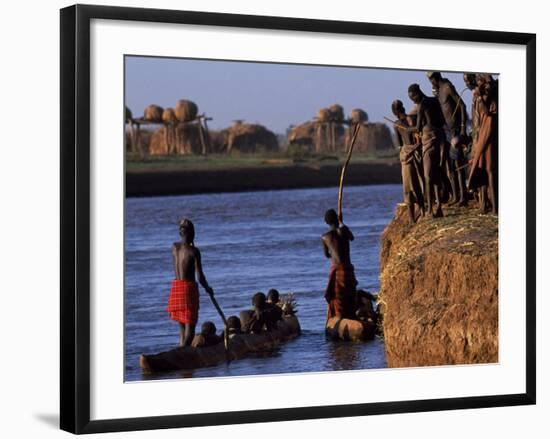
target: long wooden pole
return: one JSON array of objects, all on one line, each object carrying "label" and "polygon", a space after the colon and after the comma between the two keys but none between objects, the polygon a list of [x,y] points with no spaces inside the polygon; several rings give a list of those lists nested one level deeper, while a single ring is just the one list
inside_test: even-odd
[{"label": "long wooden pole", "polygon": [[229,343],[228,323],[224,313],[218,303],[213,294],[208,294],[211,299],[214,306],[218,312],[223,322],[224,326],[224,347],[226,356],[226,360],[229,364],[230,360],[228,347]]},{"label": "long wooden pole", "polygon": [[384,119],[390,122],[396,126],[397,127],[402,129],[407,130],[408,127],[404,125],[401,123],[395,121],[385,116],[384,115]]},{"label": "long wooden pole", "polygon": [[206,149],[207,153],[210,153],[211,151],[211,142],[210,135],[208,127],[207,120],[209,120],[212,118],[208,118],[203,112],[202,119],[204,123],[205,136],[206,140]]},{"label": "long wooden pole", "polygon": [[[462,95],[468,88],[469,87],[465,87],[461,92],[457,101],[455,108],[451,117],[451,119],[454,119],[454,117],[460,105],[460,103],[462,100]],[[465,123],[465,121],[462,122]]]},{"label": "long wooden pole", "polygon": [[201,145],[201,152],[203,156],[206,156],[206,147],[205,140],[203,134],[203,129],[201,119],[199,116],[197,120],[197,125],[199,134],[199,138]]},{"label": "long wooden pole", "polygon": [[357,123],[355,127],[354,132],[348,152],[346,160],[342,168],[340,179],[338,197],[338,217],[341,224],[343,221],[342,205],[343,191],[343,187],[346,171],[352,156],[354,145],[362,123]]}]

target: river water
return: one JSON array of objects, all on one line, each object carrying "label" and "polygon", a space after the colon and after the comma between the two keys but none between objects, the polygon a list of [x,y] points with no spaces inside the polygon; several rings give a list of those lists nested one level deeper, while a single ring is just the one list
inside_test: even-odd
[{"label": "river water", "polygon": [[[326,303],[323,297],[330,263],[323,255],[320,237],[326,230],[323,217],[326,209],[337,205],[337,188],[250,192],[125,199],[125,377],[126,381],[191,377],[233,376],[377,368],[386,367],[384,347],[380,339],[364,343],[332,342],[325,339],[324,330]],[[303,331],[300,337],[282,345],[268,355],[243,359],[213,367],[143,377],[138,362],[139,355],[159,352],[176,347],[178,340],[178,324],[168,319],[166,308],[173,271],[170,245],[179,239],[177,223],[183,216],[194,221],[196,233],[195,243],[201,250],[205,275],[226,315],[238,315],[240,310],[249,308],[252,295],[256,292],[276,288],[282,293],[293,292],[298,303],[298,316]],[[351,247],[351,254],[360,288],[372,291],[379,290],[379,262],[380,234],[393,215],[396,203],[402,201],[402,190],[400,185],[346,187],[344,195],[344,219],[356,237]],[[199,325],[206,320],[213,320],[221,331],[222,323],[208,297],[201,288]]]}]

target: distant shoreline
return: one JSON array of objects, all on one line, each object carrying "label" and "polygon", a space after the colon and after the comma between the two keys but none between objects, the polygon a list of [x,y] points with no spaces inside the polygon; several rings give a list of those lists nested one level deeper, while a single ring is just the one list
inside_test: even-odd
[{"label": "distant shoreline", "polygon": [[[185,169],[181,170],[160,170],[156,169],[146,170],[129,170],[126,174],[126,197],[141,197],[251,191],[266,190],[275,190],[330,187],[338,185],[341,168],[340,164],[305,165],[293,164],[294,165],[253,167],[240,169],[196,170]],[[401,184],[401,168],[399,162],[395,160],[388,160],[383,162],[350,164],[347,171],[345,183],[350,186],[356,185]]]}]

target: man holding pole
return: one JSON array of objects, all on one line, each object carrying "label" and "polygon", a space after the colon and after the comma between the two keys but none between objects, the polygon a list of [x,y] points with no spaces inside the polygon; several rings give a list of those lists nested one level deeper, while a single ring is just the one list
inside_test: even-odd
[{"label": "man holding pole", "polygon": [[198,285],[195,279],[195,273],[197,274],[201,285],[213,300],[214,291],[208,284],[202,269],[201,256],[199,249],[194,244],[195,231],[193,223],[187,219],[183,219],[179,225],[179,232],[182,240],[173,244],[172,249],[175,277],[172,283],[167,309],[171,319],[177,321],[180,326],[180,346],[190,346],[193,340],[198,319],[199,301]]},{"label": "man holding pole", "polygon": [[340,224],[338,215],[334,209],[329,209],[325,214],[325,221],[329,227],[329,231],[322,235],[323,250],[326,257],[331,259],[331,266],[329,274],[329,279],[325,294],[325,298],[328,303],[327,319],[334,317],[354,319],[356,307],[355,294],[357,283],[350,257],[350,243],[354,238],[353,234],[347,226]]}]

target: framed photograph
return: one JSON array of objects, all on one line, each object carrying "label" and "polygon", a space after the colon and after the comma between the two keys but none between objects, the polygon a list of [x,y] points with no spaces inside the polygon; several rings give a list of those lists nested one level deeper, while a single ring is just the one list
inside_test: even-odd
[{"label": "framed photograph", "polygon": [[536,36],[532,34],[212,13],[77,5],[61,9],[61,428],[73,434],[535,404],[535,66]]}]

